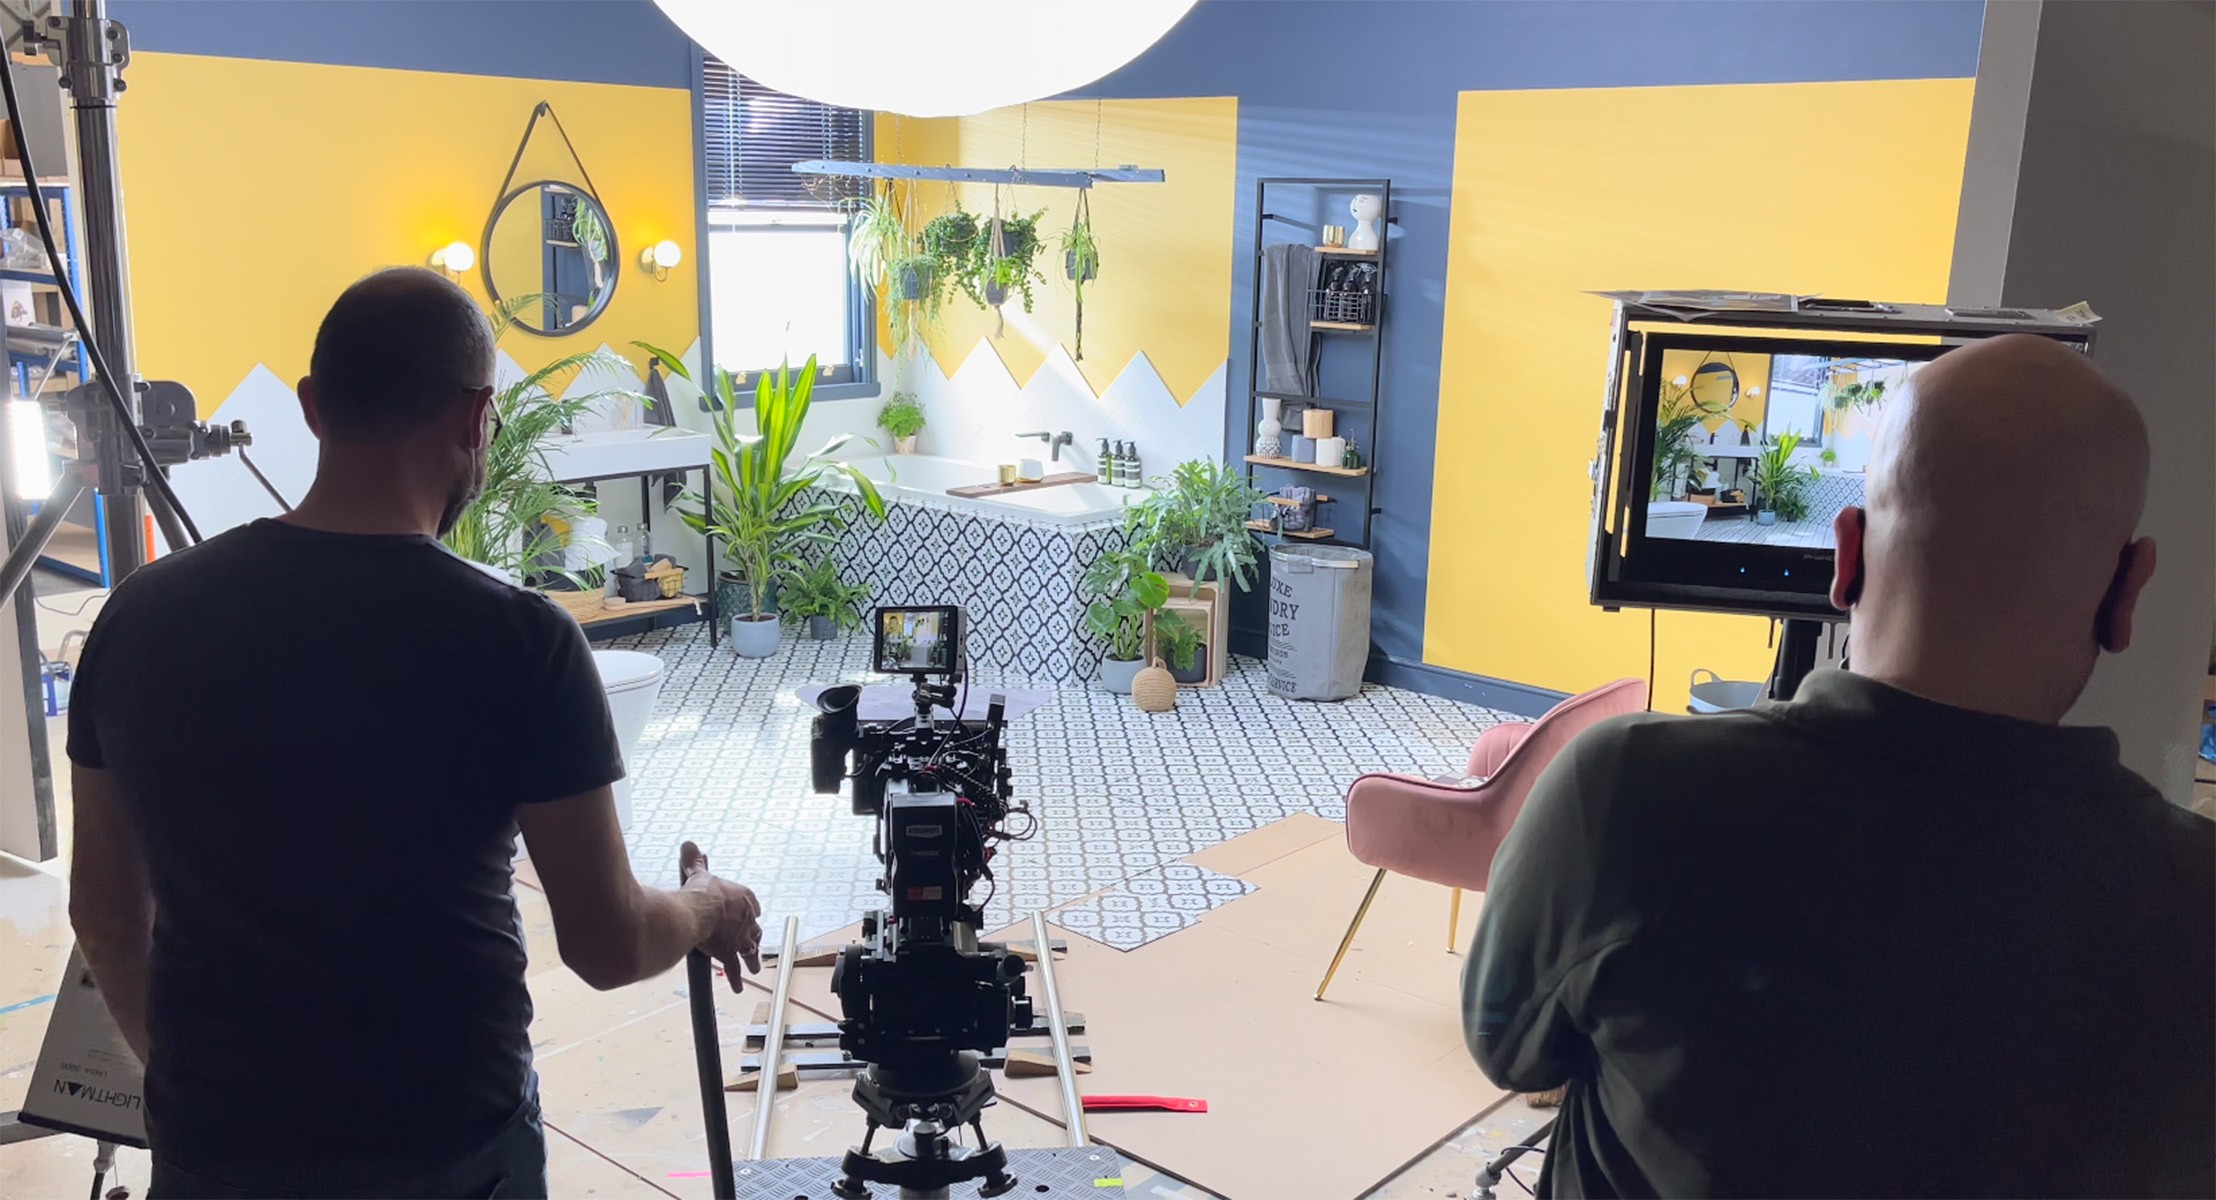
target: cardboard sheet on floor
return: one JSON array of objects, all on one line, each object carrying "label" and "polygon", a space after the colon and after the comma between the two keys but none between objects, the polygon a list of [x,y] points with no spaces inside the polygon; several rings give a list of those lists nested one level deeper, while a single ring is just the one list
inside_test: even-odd
[{"label": "cardboard sheet on floor", "polygon": [[[1072,949],[1056,961],[1065,1005],[1087,1015],[1095,1072],[1080,1079],[1083,1093],[1191,1095],[1209,1100],[1209,1114],[1113,1113],[1088,1115],[1092,1138],[1229,1198],[1352,1197],[1366,1192],[1475,1118],[1505,1095],[1478,1072],[1463,1044],[1459,1000],[1460,953],[1447,952],[1448,890],[1405,878],[1387,879],[1324,1003],[1310,998],[1373,873],[1346,853],[1341,825],[1301,815],[1192,855],[1189,861],[1254,882],[1257,891],[1206,914],[1197,925],[1126,953],[1062,932]],[[1059,1087],[1052,1079],[995,1080],[1010,1104],[1060,1121]],[[795,1001],[825,1012],[838,1012],[828,969],[802,969],[795,976]],[[1465,949],[1481,897],[1466,895],[1456,945]],[[998,937],[1029,937],[1028,921]]]}]

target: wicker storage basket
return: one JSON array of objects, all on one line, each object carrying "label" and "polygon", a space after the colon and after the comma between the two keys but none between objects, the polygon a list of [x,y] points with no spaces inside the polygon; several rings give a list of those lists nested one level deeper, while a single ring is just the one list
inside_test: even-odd
[{"label": "wicker storage basket", "polygon": [[646,572],[646,577],[658,583],[660,596],[665,599],[675,598],[682,594],[686,577],[686,568],[665,561],[656,564]]},{"label": "wicker storage basket", "polygon": [[1161,658],[1156,657],[1150,666],[1137,673],[1132,686],[1133,701],[1141,711],[1151,713],[1169,712],[1176,704],[1177,684]]},{"label": "wicker storage basket", "polygon": [[566,590],[562,591],[548,591],[544,593],[574,618],[582,621],[597,617],[604,609],[604,596],[600,591]]}]

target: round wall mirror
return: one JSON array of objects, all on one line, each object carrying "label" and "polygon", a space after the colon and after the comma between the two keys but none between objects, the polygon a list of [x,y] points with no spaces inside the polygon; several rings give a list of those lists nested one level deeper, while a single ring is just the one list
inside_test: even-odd
[{"label": "round wall mirror", "polygon": [[582,330],[604,311],[620,278],[618,249],[610,220],[597,199],[573,185],[540,180],[514,188],[497,205],[487,225],[481,260],[486,288],[495,303],[512,312],[516,326],[541,336],[559,336]]}]

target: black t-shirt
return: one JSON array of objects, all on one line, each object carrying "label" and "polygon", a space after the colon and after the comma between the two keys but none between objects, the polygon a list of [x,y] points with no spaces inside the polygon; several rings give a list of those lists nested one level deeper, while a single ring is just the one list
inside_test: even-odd
[{"label": "black t-shirt", "polygon": [[590,791],[624,773],[599,676],[579,626],[544,597],[512,586],[422,536],[342,536],[264,519],[144,567],[115,590],[87,640],[70,710],[69,756],[112,773],[143,836],[155,906],[150,983],[147,1115],[154,1146],[179,1165],[233,1179],[313,1165],[437,1166],[479,1147],[519,1110],[529,1089],[531,1005],[511,868],[516,806]]},{"label": "black t-shirt", "polygon": [[1497,1083],[1525,1092],[1572,1085],[1543,1168],[1554,1195],[1697,1196],[2212,1195],[2216,1171],[2216,824],[2173,806],[2121,763],[2109,730],[2038,725],[1935,703],[1849,673],[1815,673],[1794,702],[1727,717],[1623,717],[1581,736],[1543,773],[1496,860],[1465,982],[1467,1033],[1480,1065]]}]

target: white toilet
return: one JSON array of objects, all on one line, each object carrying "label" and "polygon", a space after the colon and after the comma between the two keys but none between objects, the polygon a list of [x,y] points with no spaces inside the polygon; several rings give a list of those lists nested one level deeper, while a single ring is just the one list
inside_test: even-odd
[{"label": "white toilet", "polygon": [[[663,661],[653,655],[634,651],[614,650],[593,650],[593,657],[601,675],[615,729],[629,770],[629,760],[655,708],[664,672]],[[628,830],[631,814],[629,791],[629,778],[614,783],[613,790],[620,825]]]},{"label": "white toilet", "polygon": [[1708,511],[1708,506],[1692,501],[1656,501],[1648,503],[1644,533],[1647,538],[1695,539]]}]

